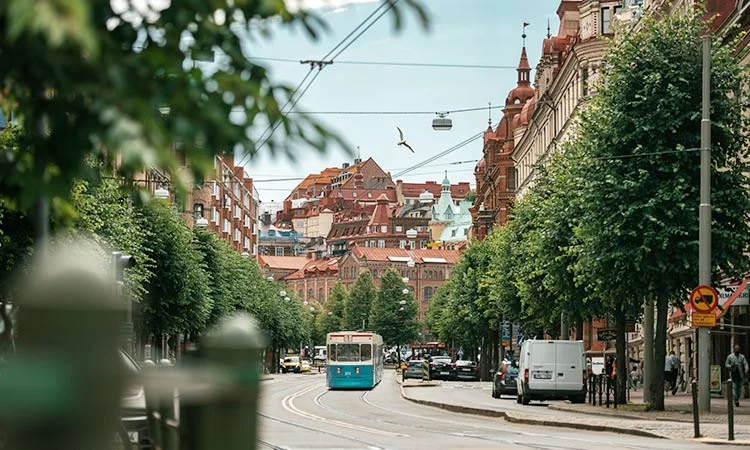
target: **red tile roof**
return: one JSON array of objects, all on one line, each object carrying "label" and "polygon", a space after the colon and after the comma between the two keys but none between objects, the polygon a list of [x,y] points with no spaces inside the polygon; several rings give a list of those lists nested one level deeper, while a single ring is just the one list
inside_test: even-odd
[{"label": "red tile roof", "polygon": [[298,270],[305,266],[309,260],[308,258],[300,256],[277,256],[259,255],[259,264],[261,267],[266,266],[272,269]]},{"label": "red tile roof", "polygon": [[[417,197],[426,190],[434,195],[436,199],[440,197],[442,186],[435,181],[428,181],[424,183],[412,183],[402,182],[402,192],[405,197]],[[470,182],[460,182],[457,184],[451,184],[451,196],[455,199],[463,199],[470,190]]]},{"label": "red tile roof", "polygon": [[371,261],[376,261],[391,262],[390,257],[402,258],[409,257],[417,264],[426,263],[425,258],[442,258],[449,264],[457,264],[460,258],[460,252],[457,250],[427,249],[409,250],[397,248],[378,248],[353,246],[352,254],[358,258],[362,258]]},{"label": "red tile roof", "polygon": [[308,274],[313,274],[319,272],[328,272],[330,276],[335,276],[338,272],[338,258],[324,258],[319,260],[307,259],[308,263],[304,267],[285,277],[284,280],[303,279]]}]

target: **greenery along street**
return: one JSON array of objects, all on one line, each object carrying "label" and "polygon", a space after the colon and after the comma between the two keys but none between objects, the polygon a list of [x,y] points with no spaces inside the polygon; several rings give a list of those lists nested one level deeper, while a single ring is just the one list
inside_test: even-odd
[{"label": "greenery along street", "polygon": [[[641,315],[644,306],[656,301],[657,317],[655,362],[665,361],[668,306],[681,306],[698,277],[698,232],[700,133],[701,63],[700,38],[708,29],[698,10],[683,17],[643,17],[637,31],[619,33],[605,58],[594,93],[578,114],[572,137],[535,170],[539,173],[534,186],[514,205],[511,222],[498,228],[483,242],[476,242],[464,253],[449,282],[435,293],[428,316],[428,326],[444,340],[470,347],[488,349],[503,317],[520,324],[526,335],[559,335],[561,314],[574,326],[580,339],[584,321],[600,317],[614,319],[617,330],[617,361],[625,361],[625,315]],[[711,75],[713,251],[712,256],[713,280],[734,279],[748,270],[750,195],[747,174],[748,147],[747,96],[738,89],[748,85],[748,73],[736,63],[729,36],[713,37]],[[656,369],[652,403],[656,409],[664,409],[663,372]],[[626,364],[617,364],[619,402],[625,402]],[[482,361],[489,361],[493,355],[483,354]]]}]

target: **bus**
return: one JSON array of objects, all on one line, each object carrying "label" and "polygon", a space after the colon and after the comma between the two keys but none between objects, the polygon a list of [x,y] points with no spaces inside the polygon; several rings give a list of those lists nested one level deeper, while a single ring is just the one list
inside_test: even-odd
[{"label": "bus", "polygon": [[346,388],[355,389],[371,389],[381,381],[383,373],[383,340],[381,336],[375,333],[369,332],[341,331],[327,334],[326,342],[327,346],[326,380],[328,389]]}]

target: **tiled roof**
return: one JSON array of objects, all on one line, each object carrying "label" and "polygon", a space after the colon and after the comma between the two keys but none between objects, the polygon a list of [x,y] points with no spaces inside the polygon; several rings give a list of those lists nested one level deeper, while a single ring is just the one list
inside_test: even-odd
[{"label": "tiled roof", "polygon": [[338,273],[338,258],[325,258],[316,260],[312,259],[307,259],[307,262],[304,267],[285,277],[284,280],[303,279],[306,274],[312,274],[318,272],[328,272],[332,275]]},{"label": "tiled roof", "polygon": [[259,255],[259,262],[260,266],[267,266],[272,269],[288,269],[298,270],[305,266],[309,260],[308,258],[300,256],[277,256]]},{"label": "tiled roof", "polygon": [[419,264],[427,262],[435,262],[441,260],[445,260],[447,264],[457,264],[460,258],[460,252],[456,250],[432,249],[409,250],[397,248],[378,248],[353,246],[352,253],[358,258],[362,258],[370,261],[393,262],[394,259],[411,258],[415,263]]},{"label": "tiled roof", "polygon": [[[429,181],[425,183],[410,183],[402,182],[402,192],[405,197],[417,197],[426,190],[435,196],[436,199],[441,195],[441,185],[434,181]],[[455,198],[460,199],[464,198],[470,189],[470,182],[459,182],[461,183],[451,185],[451,195]]]}]

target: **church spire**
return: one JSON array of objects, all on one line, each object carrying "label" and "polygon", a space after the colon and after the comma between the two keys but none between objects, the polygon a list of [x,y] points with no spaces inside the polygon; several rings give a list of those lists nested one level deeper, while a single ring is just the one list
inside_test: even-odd
[{"label": "church spire", "polygon": [[518,74],[518,86],[524,85],[525,86],[530,84],[530,73],[531,69],[529,64],[525,46],[525,40],[527,36],[525,30],[529,23],[523,21],[523,35],[522,33],[523,45],[522,52],[521,56],[517,70]]}]

